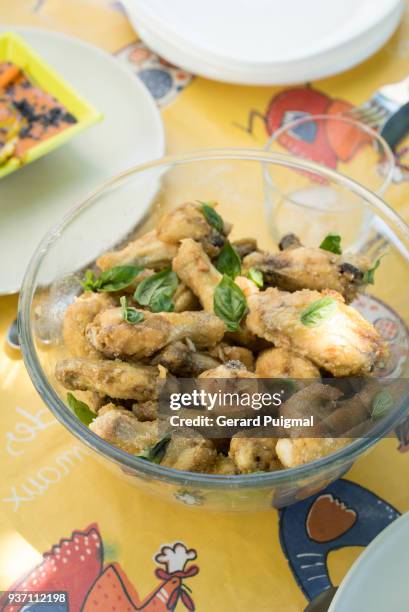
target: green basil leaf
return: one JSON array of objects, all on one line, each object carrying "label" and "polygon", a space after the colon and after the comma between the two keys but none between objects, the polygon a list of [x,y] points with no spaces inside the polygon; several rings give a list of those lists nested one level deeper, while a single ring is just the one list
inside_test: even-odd
[{"label": "green basil leaf", "polygon": [[125,321],[131,324],[136,324],[144,320],[144,314],[133,307],[128,306],[127,299],[126,295],[120,298],[120,302],[122,309],[122,316]]},{"label": "green basil leaf", "polygon": [[96,291],[96,282],[97,280],[92,270],[88,269],[85,273],[85,276],[83,281],[81,281],[81,284],[85,291]]},{"label": "green basil leaf", "polygon": [[328,234],[321,243],[319,248],[331,252],[335,254],[342,255],[341,242],[341,236],[334,234]]},{"label": "green basil leaf", "polygon": [[143,450],[138,456],[138,457],[151,462],[158,464],[160,463],[164,456],[168,445],[171,439],[171,435],[167,434],[162,438],[153,446]]},{"label": "green basil leaf", "polygon": [[242,291],[234,282],[230,277],[224,274],[222,279],[215,289],[214,298],[214,311],[217,316],[224,321],[229,331],[238,331],[240,328],[240,323],[247,309],[247,304],[246,299]]},{"label": "green basil leaf", "polygon": [[250,268],[248,272],[248,278],[254,282],[259,288],[262,288],[264,284],[264,280],[262,271],[255,268]]},{"label": "green basil leaf", "polygon": [[374,276],[375,272],[379,266],[381,261],[381,258],[379,258],[370,269],[365,272],[363,278],[363,283],[366,284],[371,284],[373,285],[375,281]]},{"label": "green basil leaf", "polygon": [[232,245],[228,242],[226,242],[221,251],[216,262],[216,268],[223,274],[225,274],[234,280],[237,275],[238,277],[241,273],[241,260],[237,252]]},{"label": "green basil leaf", "polygon": [[152,312],[173,312],[175,306],[172,297],[171,297],[165,293],[157,294],[152,298],[150,304],[150,308]]},{"label": "green basil leaf", "polygon": [[138,286],[135,292],[134,297],[139,304],[150,307],[153,312],[170,311],[174,309],[172,298],[179,282],[176,273],[169,268],[164,270],[144,279]]},{"label": "green basil leaf", "polygon": [[131,284],[137,275],[143,271],[143,267],[130,265],[120,266],[114,267],[101,273],[98,279],[97,278],[98,286],[97,291],[102,292],[110,292],[122,290]]},{"label": "green basil leaf", "polygon": [[91,423],[96,416],[95,412],[92,412],[86,403],[76,399],[74,395],[68,392],[67,397],[67,402],[69,406],[72,411],[83,424],[87,426]]},{"label": "green basil leaf", "polygon": [[87,270],[84,281],[81,283],[85,290],[97,292],[112,292],[121,290],[130,285],[138,274],[139,274],[143,271],[143,267],[128,265],[118,266],[102,272],[99,277],[95,277],[94,273],[90,270]]},{"label": "green basil leaf", "polygon": [[372,403],[372,407],[371,418],[377,420],[382,418],[390,411],[393,406],[393,399],[389,391],[385,389],[377,394],[374,399]]},{"label": "green basil leaf", "polygon": [[208,224],[218,231],[219,233],[223,233],[224,229],[224,222],[221,216],[217,213],[215,209],[207,203],[198,201],[202,206],[202,212],[204,215]]},{"label": "green basil leaf", "polygon": [[331,316],[337,308],[337,301],[333,298],[327,296],[311,303],[301,314],[301,323],[309,327],[314,327],[318,326]]}]

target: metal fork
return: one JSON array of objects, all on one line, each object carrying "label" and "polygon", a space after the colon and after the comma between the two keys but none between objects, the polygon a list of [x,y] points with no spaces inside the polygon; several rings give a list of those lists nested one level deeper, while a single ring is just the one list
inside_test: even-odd
[{"label": "metal fork", "polygon": [[400,82],[386,85],[382,87],[374,93],[368,101],[348,111],[346,114],[352,118],[361,122],[375,129],[379,129],[385,124],[387,120],[409,102],[409,75]]}]

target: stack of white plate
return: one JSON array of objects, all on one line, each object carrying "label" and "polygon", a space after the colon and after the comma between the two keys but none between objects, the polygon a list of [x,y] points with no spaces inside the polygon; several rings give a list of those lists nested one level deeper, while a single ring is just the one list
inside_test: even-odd
[{"label": "stack of white plate", "polygon": [[380,48],[396,29],[404,10],[406,0],[148,0],[122,0],[131,21],[144,42],[162,57],[188,71],[210,78],[228,82],[257,85],[287,84],[322,78],[345,70],[361,62]]}]

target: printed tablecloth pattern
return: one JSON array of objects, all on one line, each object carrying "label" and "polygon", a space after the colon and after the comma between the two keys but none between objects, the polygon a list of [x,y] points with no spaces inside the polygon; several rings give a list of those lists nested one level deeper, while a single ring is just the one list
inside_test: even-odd
[{"label": "printed tablecloth pattern", "polygon": [[[0,485],[0,590],[14,585],[35,590],[59,589],[69,591],[72,610],[194,609],[210,612],[300,611],[323,590],[338,584],[361,550],[391,521],[409,508],[409,456],[407,439],[382,441],[371,453],[359,460],[345,477],[314,496],[279,513],[273,510],[256,514],[211,514],[179,504],[170,506],[147,496],[110,473],[52,417],[34,390],[18,352],[8,346],[5,335],[16,314],[17,296],[0,298],[0,382],[2,479]],[[359,104],[382,84],[400,79],[407,74],[409,54],[409,6],[400,29],[382,50],[362,65],[342,75],[304,86],[282,88],[243,87],[221,84],[193,76],[161,60],[138,40],[118,3],[105,0],[0,0],[0,19],[3,24],[39,26],[81,37],[116,55],[119,62],[127,62],[149,88],[163,111],[169,153],[201,147],[237,146],[264,147],[268,136],[281,122],[285,112],[327,112],[335,104]],[[404,143],[396,153],[400,165],[387,199],[409,221],[408,175],[404,167],[409,161]]]}]

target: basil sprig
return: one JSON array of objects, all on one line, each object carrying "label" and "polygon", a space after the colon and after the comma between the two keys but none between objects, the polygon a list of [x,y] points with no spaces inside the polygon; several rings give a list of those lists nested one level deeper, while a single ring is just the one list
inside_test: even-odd
[{"label": "basil sprig", "polygon": [[341,243],[341,236],[334,234],[328,234],[321,243],[319,248],[336,254],[340,255],[342,254]]},{"label": "basil sprig", "polygon": [[149,307],[152,312],[172,312],[174,309],[174,303],[172,299],[178,285],[178,276],[169,268],[164,270],[146,278],[139,284],[134,294],[135,300],[141,305]]},{"label": "basil sprig", "polygon": [[393,406],[393,398],[388,390],[385,389],[376,395],[372,403],[371,419],[378,420],[382,418],[390,411]]},{"label": "basil sprig", "polygon": [[363,283],[366,284],[371,284],[373,285],[375,281],[374,276],[375,272],[379,266],[381,261],[381,257],[379,259],[375,261],[374,265],[368,270],[364,273],[363,279]]},{"label": "basil sprig", "polygon": [[152,446],[145,449],[137,456],[145,460],[158,464],[160,463],[164,456],[168,445],[171,439],[171,435],[168,434],[161,438],[158,442]]},{"label": "basil sprig", "polygon": [[237,252],[233,246],[228,242],[226,242],[221,251],[217,259],[216,264],[216,268],[223,274],[225,274],[234,280],[237,275],[238,277],[241,273],[241,260]]},{"label": "basil sprig", "polygon": [[67,402],[69,406],[72,411],[83,424],[87,426],[91,423],[96,416],[94,412],[92,412],[86,403],[79,400],[71,393],[67,393]]},{"label": "basil sprig", "polygon": [[133,307],[128,306],[127,297],[123,295],[120,299],[120,303],[122,310],[122,316],[125,321],[131,324],[136,324],[144,320],[144,314]]},{"label": "basil sprig", "polygon": [[311,303],[301,314],[301,320],[302,324],[308,327],[314,327],[318,326],[331,316],[337,307],[337,301],[333,298],[327,296]]},{"label": "basil sprig", "polygon": [[251,268],[250,268],[247,275],[249,279],[253,282],[260,288],[262,288],[264,284],[264,280],[262,271],[253,267]]},{"label": "basil sprig", "polygon": [[87,270],[85,276],[84,281],[81,283],[85,291],[102,292],[112,292],[122,290],[131,284],[137,275],[143,271],[143,267],[130,265],[125,265],[121,266],[117,266],[102,272],[97,278],[92,270]]},{"label": "basil sprig", "polygon": [[240,328],[240,323],[247,309],[247,304],[246,299],[241,289],[234,282],[230,277],[224,274],[222,279],[215,289],[214,298],[214,311],[217,316],[224,321],[229,331],[238,331]]},{"label": "basil sprig", "polygon": [[198,201],[200,202],[202,208],[202,212],[206,219],[209,225],[215,229],[220,233],[223,233],[224,229],[224,222],[222,218],[216,211],[212,206],[207,203]]}]

